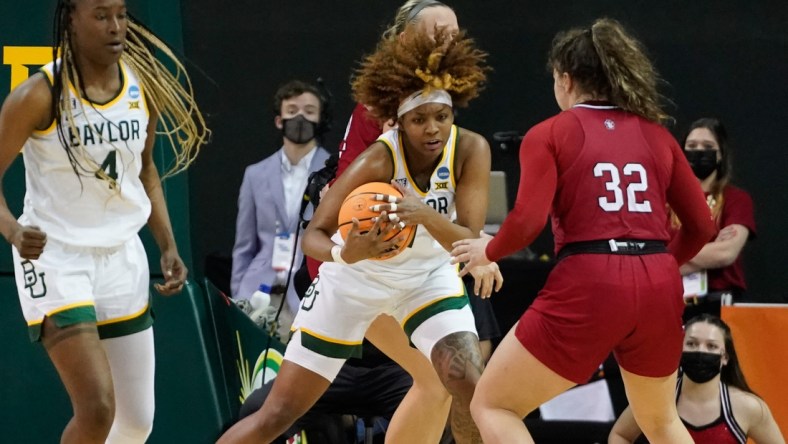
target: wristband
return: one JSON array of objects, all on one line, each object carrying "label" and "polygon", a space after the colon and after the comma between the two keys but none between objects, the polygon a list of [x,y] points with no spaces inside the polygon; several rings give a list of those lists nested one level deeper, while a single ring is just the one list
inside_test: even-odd
[{"label": "wristband", "polygon": [[334,262],[338,263],[342,265],[348,265],[348,264],[341,256],[342,246],[340,245],[334,245],[331,249],[331,255],[334,261]]}]

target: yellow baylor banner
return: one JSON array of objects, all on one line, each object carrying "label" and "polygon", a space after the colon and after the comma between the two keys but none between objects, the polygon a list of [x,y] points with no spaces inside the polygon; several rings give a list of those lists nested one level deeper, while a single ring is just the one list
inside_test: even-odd
[{"label": "yellow baylor banner", "polygon": [[4,89],[3,93],[7,93],[24,81],[35,71],[30,68],[35,69],[52,61],[52,48],[44,46],[5,46],[3,49],[3,65],[10,65],[10,84],[8,89]]}]

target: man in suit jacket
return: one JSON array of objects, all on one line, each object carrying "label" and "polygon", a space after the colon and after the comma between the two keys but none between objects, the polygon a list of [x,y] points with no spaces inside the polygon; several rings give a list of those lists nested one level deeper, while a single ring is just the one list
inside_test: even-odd
[{"label": "man in suit jacket", "polygon": [[[283,132],[283,147],[263,160],[246,168],[238,200],[238,211],[232,269],[231,288],[233,299],[249,299],[261,284],[275,285],[276,273],[273,267],[274,241],[278,233],[289,235],[291,240],[299,228],[301,206],[309,174],[322,168],[329,155],[328,151],[317,144],[323,126],[321,120],[325,114],[325,102],[316,86],[295,80],[280,87],[274,98],[275,125]],[[285,341],[294,315],[298,311],[299,300],[293,287],[291,278],[291,284],[287,291],[286,304],[280,316],[280,335]],[[302,260],[300,245],[294,245],[293,252],[295,256],[293,273],[300,267]],[[280,301],[275,298],[271,300],[271,306],[278,306]]]}]

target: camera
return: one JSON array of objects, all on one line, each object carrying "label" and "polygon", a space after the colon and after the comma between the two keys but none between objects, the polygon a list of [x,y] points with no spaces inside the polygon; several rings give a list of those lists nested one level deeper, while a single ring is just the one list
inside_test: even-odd
[{"label": "camera", "polygon": [[319,205],[320,199],[320,191],[335,177],[338,165],[338,159],[339,155],[335,153],[326,160],[323,168],[319,170],[312,172],[309,176],[304,194],[300,213],[300,217],[304,225],[309,222],[304,219],[304,213],[309,203],[312,203],[315,209]]}]

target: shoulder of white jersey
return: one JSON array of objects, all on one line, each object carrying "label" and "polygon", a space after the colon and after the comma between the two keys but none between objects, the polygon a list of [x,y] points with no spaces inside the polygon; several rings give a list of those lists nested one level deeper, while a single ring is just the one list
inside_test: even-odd
[{"label": "shoulder of white jersey", "polygon": [[381,134],[376,140],[383,143],[387,146],[392,150],[396,150],[399,144],[400,140],[400,131],[396,128],[394,128]]},{"label": "shoulder of white jersey", "polygon": [[54,66],[55,62],[53,61],[52,61],[40,67],[38,71],[42,72],[46,77],[50,84],[51,85],[53,85],[54,81],[53,72],[54,74]]},{"label": "shoulder of white jersey", "polygon": [[400,131],[398,129],[394,128],[380,135],[376,141],[384,144],[387,148],[393,164],[393,175],[395,179],[397,177],[400,165],[401,165],[399,153],[399,149],[401,145]]},{"label": "shoulder of white jersey", "polygon": [[[38,71],[39,72],[43,73],[48,83],[51,92],[54,85],[54,66],[55,62],[53,61],[40,67]],[[42,130],[35,129],[32,133],[38,136],[43,136],[48,134],[52,132],[56,127],[56,123],[53,117],[52,121],[48,127]]]}]

